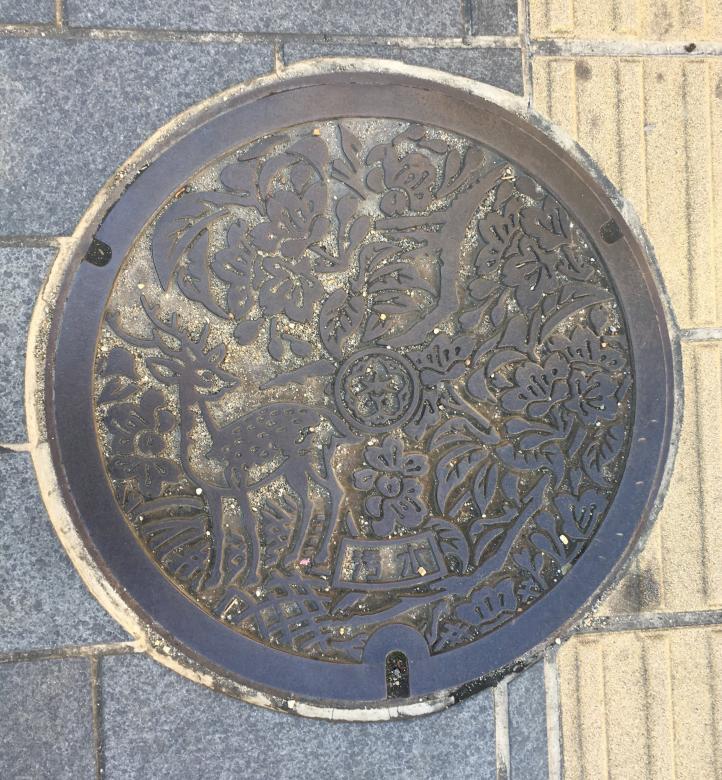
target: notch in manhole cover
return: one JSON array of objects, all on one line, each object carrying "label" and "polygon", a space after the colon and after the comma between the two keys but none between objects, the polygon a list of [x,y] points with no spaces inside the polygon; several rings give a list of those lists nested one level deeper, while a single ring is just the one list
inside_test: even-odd
[{"label": "notch in manhole cover", "polygon": [[435,697],[504,668],[555,634],[597,590],[617,564],[649,513],[668,446],[671,394],[670,347],[646,255],[594,177],[537,129],[487,99],[405,75],[325,73],[263,85],[204,111],[148,154],[149,166],[105,207],[92,245],[106,247],[102,263],[71,262],[51,330],[47,418],[55,464],[74,520],[105,575],[137,614],[184,654],[221,677],[273,695],[341,707],[371,707]]}]

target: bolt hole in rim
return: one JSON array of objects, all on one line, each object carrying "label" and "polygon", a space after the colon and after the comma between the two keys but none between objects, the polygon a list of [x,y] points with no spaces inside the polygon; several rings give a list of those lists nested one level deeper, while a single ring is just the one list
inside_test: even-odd
[{"label": "bolt hole in rim", "polygon": [[[331,72],[297,77],[260,86],[228,100],[221,108],[198,112],[180,135],[155,145],[148,157],[150,163],[103,212],[96,230],[88,227],[75,246],[91,248],[74,254],[64,278],[50,332],[45,391],[47,424],[52,455],[64,500],[74,524],[101,571],[143,623],[152,627],[182,656],[228,681],[282,700],[290,698],[322,707],[383,708],[391,692],[409,702],[430,699],[512,668],[558,634],[616,572],[648,521],[665,467],[672,423],[672,351],[648,256],[600,184],[585,168],[536,128],[490,100],[443,84],[399,73]],[[428,125],[480,144],[517,166],[573,212],[575,220],[591,239],[602,238],[598,249],[625,323],[634,377],[634,399],[626,442],[626,462],[610,508],[588,545],[559,582],[528,608],[490,632],[445,653],[434,653],[417,629],[392,619],[371,633],[357,662],[308,657],[270,647],[223,624],[173,583],[140,544],[119,506],[104,464],[94,407],[93,387],[99,331],[111,291],[137,236],[199,168],[261,137],[296,126],[338,121],[346,117],[375,121],[385,117],[409,127]],[[438,542],[431,530],[420,529],[411,537],[432,550],[417,568],[429,578]],[[395,356],[410,376],[418,377],[424,359],[379,347],[377,352]],[[395,429],[406,423],[419,403],[420,383],[417,379],[408,406],[393,422]],[[389,669],[396,659],[404,670],[400,687],[389,686]],[[384,447],[383,425],[372,425],[366,432],[378,437],[374,447]],[[428,141],[408,136],[396,144],[403,149]],[[347,370],[359,356],[354,352],[337,363]],[[330,395],[340,395],[339,371]],[[359,422],[346,414],[349,426]]]}]

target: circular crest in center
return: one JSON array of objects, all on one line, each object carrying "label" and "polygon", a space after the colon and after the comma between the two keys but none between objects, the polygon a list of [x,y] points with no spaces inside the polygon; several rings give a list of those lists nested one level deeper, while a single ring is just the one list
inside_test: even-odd
[{"label": "circular crest in center", "polygon": [[340,368],[335,381],[334,392],[338,410],[352,426],[367,433],[380,433],[405,424],[412,416],[419,401],[420,389],[416,370],[406,357],[389,349],[369,348],[351,355]]}]

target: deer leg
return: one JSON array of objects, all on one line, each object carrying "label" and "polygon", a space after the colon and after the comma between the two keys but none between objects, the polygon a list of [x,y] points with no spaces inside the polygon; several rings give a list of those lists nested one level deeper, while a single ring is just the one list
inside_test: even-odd
[{"label": "deer leg", "polygon": [[238,492],[235,496],[240,506],[242,516],[241,520],[248,551],[248,558],[246,570],[246,574],[244,578],[244,584],[248,586],[257,584],[259,580],[260,546],[255,520],[250,505],[247,492],[240,488]]},{"label": "deer leg", "polygon": [[209,513],[211,538],[212,542],[211,563],[204,582],[204,589],[214,589],[222,583],[223,577],[223,556],[224,538],[222,505],[221,496],[215,493],[206,493],[206,497]]},{"label": "deer leg", "polygon": [[327,472],[331,477],[324,479],[316,478],[317,484],[326,490],[330,498],[329,505],[329,515],[319,548],[314,558],[314,563],[315,567],[323,567],[328,564],[333,534],[338,525],[342,498],[342,490],[337,480],[333,477],[333,473],[328,467]]},{"label": "deer leg", "polygon": [[288,553],[283,557],[283,566],[291,566],[296,562],[301,554],[311,520],[313,509],[313,504],[308,495],[308,480],[304,471],[303,475],[293,476],[286,475],[287,481],[300,498],[302,511],[300,523],[294,529],[292,537],[292,546]]},{"label": "deer leg", "polygon": [[[259,544],[255,530],[255,526],[246,495],[242,498],[238,493],[234,496],[240,505],[242,514],[241,527],[232,527],[224,517],[221,494],[207,494],[211,525],[211,537],[214,543],[214,549],[212,562],[203,587],[212,590],[224,584],[229,585],[245,570],[246,574],[244,578],[245,585],[256,584],[258,577]],[[240,555],[244,541],[248,555]]]}]

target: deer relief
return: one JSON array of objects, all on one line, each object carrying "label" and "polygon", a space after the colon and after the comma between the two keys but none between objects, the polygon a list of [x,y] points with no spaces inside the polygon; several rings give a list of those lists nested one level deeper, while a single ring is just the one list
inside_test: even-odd
[{"label": "deer relief", "polygon": [[[222,426],[215,422],[210,406],[239,385],[238,377],[222,368],[226,353],[225,343],[209,346],[210,326],[206,322],[196,340],[179,327],[177,313],[172,313],[167,323],[160,317],[158,307],[151,306],[142,295],[142,306],[152,325],[152,337],[144,338],[127,333],[119,324],[117,314],[107,314],[107,322],[116,335],[135,347],[158,350],[161,356],[148,356],[145,361],[147,368],[156,380],[169,387],[176,387],[180,412],[180,459],[187,478],[206,496],[213,550],[203,588],[208,590],[235,585],[251,586],[259,581],[260,538],[248,494],[282,478],[300,499],[300,519],[292,531],[289,547],[282,561],[284,568],[294,565],[301,555],[315,509],[310,489],[313,483],[327,494],[326,523],[313,563],[315,568],[324,568],[329,562],[329,551],[334,529],[339,519],[342,490],[334,475],[331,463],[337,444],[352,435],[339,417],[326,409],[295,403],[274,402],[253,410]],[[212,444],[202,458],[193,457],[196,441],[207,434]],[[224,499],[235,499],[240,511],[240,522],[236,514],[224,511]],[[317,430],[323,419],[331,424],[331,435],[321,444],[322,433]],[[252,482],[249,472],[264,467],[273,467]],[[213,462],[222,464],[218,474],[212,474]]]}]

